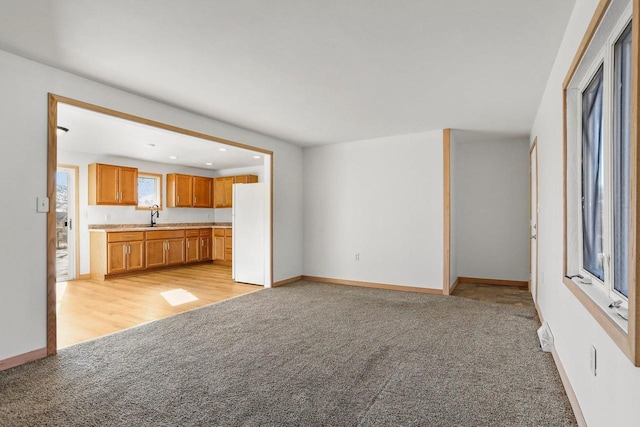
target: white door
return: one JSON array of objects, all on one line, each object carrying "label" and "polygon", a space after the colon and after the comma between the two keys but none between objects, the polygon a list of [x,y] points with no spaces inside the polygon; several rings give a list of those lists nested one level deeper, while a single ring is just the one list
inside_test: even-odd
[{"label": "white door", "polygon": [[55,241],[56,255],[56,282],[74,280],[76,277],[76,220],[75,216],[76,208],[76,202],[75,198],[76,192],[76,169],[67,167],[58,167],[56,174],[56,237]]},{"label": "white door", "polygon": [[537,167],[537,139],[530,152],[530,239],[530,291],[535,302],[537,302],[538,286],[538,253],[537,249],[538,243],[538,190]]},{"label": "white door", "polygon": [[233,184],[233,246],[232,262],[233,279],[238,282],[260,285],[265,285],[265,260],[266,226],[265,222],[267,201],[266,187],[264,183],[254,183],[250,184]]}]

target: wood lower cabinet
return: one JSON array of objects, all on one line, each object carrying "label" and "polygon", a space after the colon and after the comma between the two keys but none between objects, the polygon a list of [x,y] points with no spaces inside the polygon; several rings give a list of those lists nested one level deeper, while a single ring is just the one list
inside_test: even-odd
[{"label": "wood lower cabinet", "polygon": [[196,262],[200,260],[200,239],[198,230],[186,230],[187,236],[185,239],[186,245],[186,263]]},{"label": "wood lower cabinet", "polygon": [[225,253],[225,234],[223,228],[215,228],[213,232],[214,234],[214,240],[213,249],[214,247],[213,259],[217,261],[220,260],[224,261]]},{"label": "wood lower cabinet", "polygon": [[231,265],[232,261],[232,228],[214,228],[214,253],[213,258],[216,263],[226,265]]},{"label": "wood lower cabinet", "polygon": [[105,276],[133,272],[146,269],[145,260],[144,232],[90,232],[90,248],[91,252],[90,267],[90,278],[103,280]]},{"label": "wood lower cabinet", "polygon": [[186,230],[186,236],[185,240],[186,244],[186,263],[212,260],[211,249],[211,229],[202,229],[198,230],[194,229],[195,230]]},{"label": "wood lower cabinet", "polygon": [[225,260],[231,262],[232,260],[232,228],[226,228],[225,231]]},{"label": "wood lower cabinet", "polygon": [[[91,278],[102,280],[109,277],[186,264],[198,262],[211,261],[213,253],[212,236],[212,228],[173,229],[142,231],[116,232],[94,231],[90,233]],[[224,228],[223,235],[222,248],[224,248]]]},{"label": "wood lower cabinet", "polygon": [[147,268],[166,266],[185,263],[185,230],[182,229],[178,230],[169,230],[149,231],[145,233],[146,243],[146,262]]},{"label": "wood lower cabinet", "polygon": [[206,229],[200,229],[200,261],[208,261],[212,260],[212,231],[211,227]]}]

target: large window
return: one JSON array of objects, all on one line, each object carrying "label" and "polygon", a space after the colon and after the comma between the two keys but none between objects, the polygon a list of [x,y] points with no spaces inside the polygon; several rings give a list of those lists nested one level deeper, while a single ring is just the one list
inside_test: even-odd
[{"label": "large window", "polygon": [[598,285],[608,299],[621,302],[624,310],[628,298],[629,262],[630,155],[629,137],[630,133],[631,55],[631,30],[630,15],[624,14],[604,46],[592,60],[592,65],[586,69],[582,83],[577,83],[579,108],[576,108],[578,128],[576,134],[581,164],[578,170],[580,175],[580,215],[579,240],[579,275]]},{"label": "large window", "polygon": [[602,0],[579,49],[563,85],[565,112],[565,200],[564,283],[603,327],[636,366],[640,366],[640,317],[637,313],[639,304],[637,282],[640,277],[640,263],[638,259],[638,231],[640,223],[635,207],[638,203],[639,179],[637,146],[638,142],[638,97],[633,96],[638,83],[636,74],[638,45],[632,30],[640,11],[640,0]]},{"label": "large window", "polygon": [[630,197],[630,132],[631,128],[630,119],[631,95],[631,24],[629,24],[614,46],[614,67],[613,140],[613,193],[613,252],[615,256],[613,262],[613,289],[627,298],[629,294],[628,276],[629,249]]}]

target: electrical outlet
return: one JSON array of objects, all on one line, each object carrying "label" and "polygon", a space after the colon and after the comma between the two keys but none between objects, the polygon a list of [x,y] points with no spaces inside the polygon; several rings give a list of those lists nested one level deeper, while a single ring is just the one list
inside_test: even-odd
[{"label": "electrical outlet", "polygon": [[590,352],[590,369],[593,376],[596,376],[597,366],[597,351],[595,347],[591,345]]},{"label": "electrical outlet", "polygon": [[111,221],[111,216],[110,214],[106,214],[105,216],[105,220],[107,221]]},{"label": "electrical outlet", "polygon": [[356,253],[355,256],[355,261],[359,261],[360,254],[358,253]]}]

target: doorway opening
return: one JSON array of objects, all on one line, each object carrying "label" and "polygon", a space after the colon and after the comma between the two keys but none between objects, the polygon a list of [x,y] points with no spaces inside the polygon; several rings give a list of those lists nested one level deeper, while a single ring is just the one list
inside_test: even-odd
[{"label": "doorway opening", "polygon": [[[231,230],[234,226],[232,209],[192,209],[169,205],[166,176],[175,173],[214,177],[228,174],[239,175],[255,169],[263,188],[265,202],[263,256],[264,260],[263,287],[270,287],[272,283],[272,211],[273,153],[267,150],[204,134],[51,94],[49,98],[49,144],[48,195],[60,200],[60,207],[48,214],[47,355],[55,354],[58,347],[58,329],[69,319],[56,311],[68,301],[89,296],[111,285],[105,294],[107,299],[126,288],[139,289],[145,280],[142,275],[153,274],[153,283],[171,283],[172,288],[157,286],[153,292],[164,304],[161,317],[129,315],[139,324],[178,313],[188,309],[220,300],[223,293],[227,298],[259,288],[233,282],[231,264],[202,261],[191,265],[195,240],[200,246],[213,239],[213,234],[194,237],[185,236],[182,242],[186,259],[183,267],[141,272],[139,276],[115,276],[101,283],[93,276],[91,252],[93,243],[90,236],[97,227],[104,233],[107,228],[122,225],[149,226],[150,206],[120,206],[92,204],[88,202],[89,193],[88,164],[113,164],[137,168],[148,181],[156,175],[161,201],[154,199],[157,225],[175,229],[176,224],[224,224]],[[92,128],[79,122],[63,124],[70,131],[59,139],[55,131],[62,120],[75,121],[80,116],[94,126],[106,125],[110,128]],[[65,167],[57,168],[57,162],[77,165],[74,178],[69,178]],[[206,283],[203,288],[188,288],[188,275],[199,284]],[[85,306],[84,312],[93,312],[109,303],[96,302],[95,310]],[[74,193],[75,212],[70,213],[70,192]],[[225,289],[206,287],[207,283],[215,283]],[[176,150],[169,155],[161,150]],[[127,255],[127,246],[120,244]],[[69,188],[73,180],[74,190]]]},{"label": "doorway opening", "polygon": [[76,227],[75,227],[77,215],[77,189],[78,167],[74,166],[58,165],[56,173],[56,195],[55,199],[56,227],[55,239],[56,255],[56,281],[59,282],[67,281],[76,279],[78,263],[76,250],[78,241],[78,236]]}]

